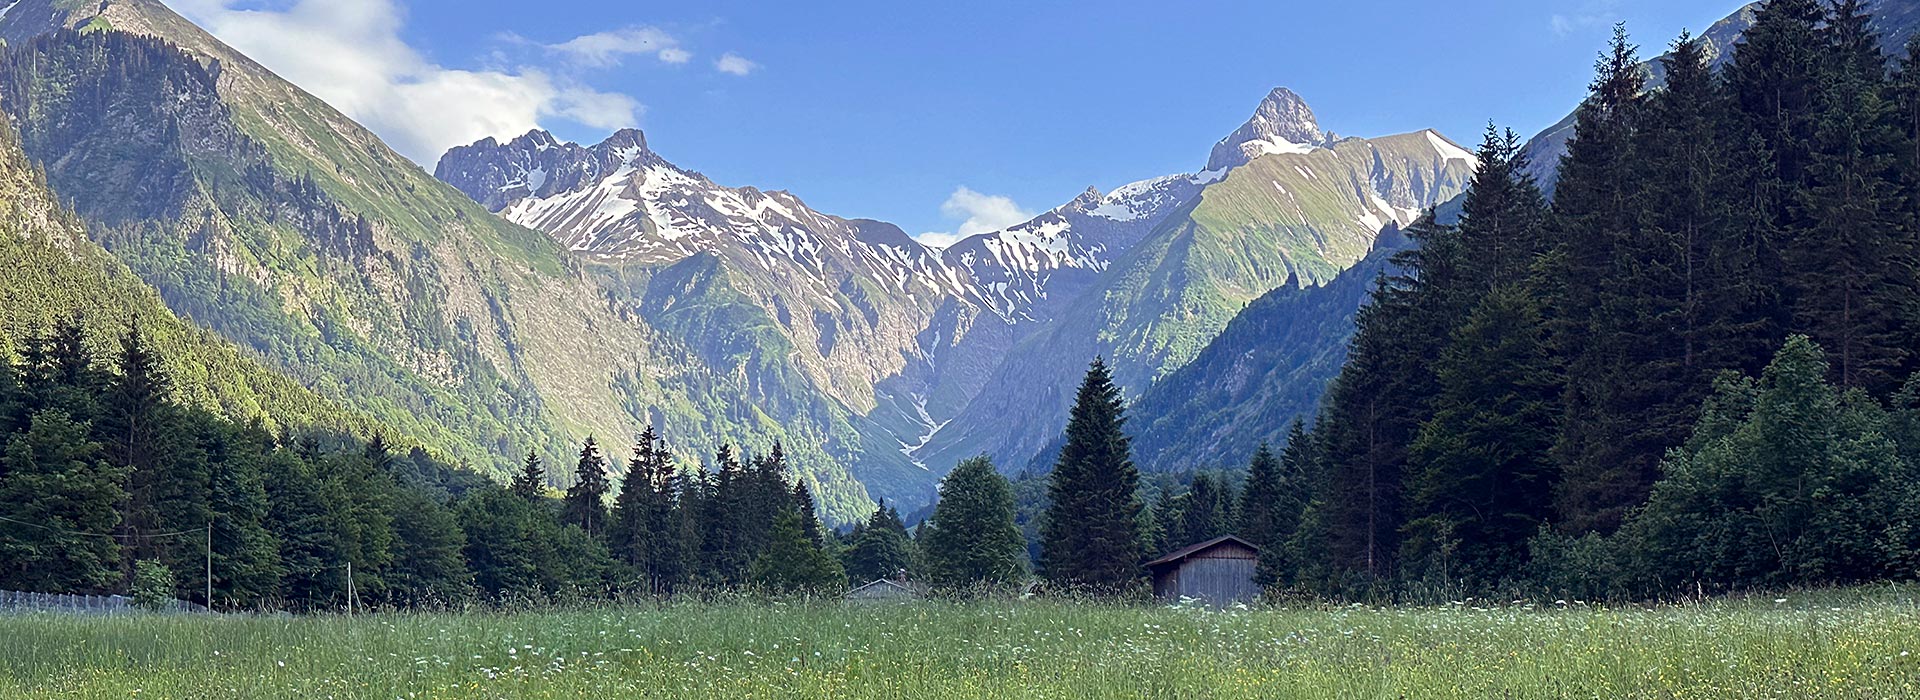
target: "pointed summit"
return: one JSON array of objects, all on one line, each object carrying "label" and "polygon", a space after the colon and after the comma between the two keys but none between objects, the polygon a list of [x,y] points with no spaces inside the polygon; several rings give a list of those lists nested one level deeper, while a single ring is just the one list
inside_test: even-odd
[{"label": "pointed summit", "polygon": [[637,149],[643,151],[647,150],[648,146],[643,132],[634,128],[624,128],[615,132],[595,147],[601,149],[618,150]]},{"label": "pointed summit", "polygon": [[1242,165],[1262,155],[1273,153],[1303,153],[1325,145],[1331,140],[1330,135],[1321,130],[1311,109],[1299,95],[1284,87],[1276,87],[1265,97],[1250,119],[1230,135],[1216,144],[1207,163],[1207,170],[1222,170]]},{"label": "pointed summit", "polygon": [[1105,195],[1095,187],[1089,186],[1086,190],[1065,205],[1059,208],[1085,211],[1099,206]]}]

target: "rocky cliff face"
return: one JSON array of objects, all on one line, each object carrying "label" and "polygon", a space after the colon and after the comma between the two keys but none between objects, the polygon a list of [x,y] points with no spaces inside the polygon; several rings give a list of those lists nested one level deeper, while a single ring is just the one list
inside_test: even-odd
[{"label": "rocky cliff face", "polygon": [[1222,171],[1245,164],[1261,156],[1271,154],[1299,154],[1330,145],[1334,139],[1332,135],[1322,131],[1313,112],[1302,98],[1287,88],[1281,87],[1270,92],[1257,108],[1252,118],[1214,146],[1206,166],[1208,171]]}]

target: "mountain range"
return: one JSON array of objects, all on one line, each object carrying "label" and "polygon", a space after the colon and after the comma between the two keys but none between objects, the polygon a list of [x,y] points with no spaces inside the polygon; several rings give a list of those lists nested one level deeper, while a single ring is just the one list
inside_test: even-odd
[{"label": "mountain range", "polygon": [[544,231],[583,259],[607,289],[637,291],[663,270],[706,258],[771,326],[796,368],[817,389],[867,422],[858,429],[894,441],[904,464],[869,454],[851,466],[856,477],[886,498],[913,501],[918,494],[891,485],[919,486],[967,456],[986,453],[1005,465],[1024,465],[1057,433],[1079,373],[1095,355],[1106,355],[1134,391],[1185,363],[1247,302],[1280,286],[1317,287],[1367,254],[1380,231],[1403,224],[1462,191],[1473,169],[1474,155],[1431,130],[1375,139],[1340,138],[1322,130],[1302,97],[1277,88],[1260,103],[1251,119],[1213,147],[1205,169],[1122,185],[1107,194],[1093,189],[1027,222],[937,249],[918,244],[893,225],[821,214],[790,193],[722,186],[651,151],[639,131],[623,131],[594,146],[564,143],[539,130],[502,143],[490,138],[446,153],[435,175],[508,221]]},{"label": "mountain range", "polygon": [[[1142,464],[1167,471],[1232,463],[1313,409],[1343,355],[1351,317],[1404,239],[1397,231],[1466,189],[1476,156],[1432,129],[1364,139],[1325,131],[1302,96],[1278,87],[1208,153],[1203,168],[1084,193],[1024,223],[930,248],[889,223],[817,212],[794,193],[720,184],[653,151],[639,130],[620,130],[594,146],[563,142],[543,131],[454,148],[427,174],[341,112],[240,54],[154,0],[16,0],[0,16],[0,104],[19,136],[8,200],[50,224],[9,244],[30,246],[43,273],[0,275],[0,299],[24,299],[0,320],[21,331],[78,309],[108,326],[129,317],[165,332],[183,392],[233,415],[377,430],[498,476],[529,451],[561,466],[587,435],[618,446],[650,424],[691,462],[729,443],[757,453],[780,443],[830,520],[862,518],[877,499],[918,507],[957,461],[985,453],[1006,471],[1043,467],[1085,365],[1104,356],[1133,400]],[[1914,13],[1876,3],[1890,43],[1905,41]],[[1544,178],[1565,135],[1550,129],[1529,146]],[[69,290],[51,278],[109,280],[111,305]],[[1738,35],[1745,9],[1708,32],[1720,47]]]}]

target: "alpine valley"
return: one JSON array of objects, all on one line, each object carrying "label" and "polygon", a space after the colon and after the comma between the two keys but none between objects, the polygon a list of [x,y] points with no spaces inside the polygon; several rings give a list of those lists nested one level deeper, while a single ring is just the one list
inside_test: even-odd
[{"label": "alpine valley", "polygon": [[[930,501],[939,478],[963,458],[986,454],[1005,470],[1044,465],[1086,363],[1104,356],[1127,394],[1139,397],[1162,378],[1183,387],[1190,363],[1218,363],[1206,349],[1246,309],[1282,305],[1297,311],[1277,332],[1293,334],[1270,368],[1287,375],[1288,399],[1259,419],[1269,433],[1312,409],[1344,351],[1349,319],[1385,257],[1343,277],[1402,226],[1463,192],[1477,163],[1473,154],[1432,129],[1366,139],[1324,131],[1301,96],[1276,88],[1195,170],[1085,193],[1020,225],[932,249],[885,222],[819,213],[793,193],[722,185],[651,150],[639,130],[623,130],[592,146],[561,142],[544,131],[452,149],[430,176],[345,115],[215,39],[155,0],[17,0],[1,17],[0,98],[26,160],[45,173],[46,200],[68,203],[76,214],[66,245],[97,251],[72,255],[160,303],[144,314],[255,369],[263,379],[240,383],[177,367],[187,393],[240,419],[265,413],[257,396],[272,387],[346,426],[387,425],[399,439],[499,476],[529,450],[560,461],[589,434],[617,445],[651,425],[689,459],[731,443],[756,453],[780,444],[831,520],[845,523],[883,500],[913,508]],[[1185,468],[1244,455],[1185,450],[1177,458],[1146,450],[1142,460],[1155,468]],[[85,306],[79,299],[47,302],[10,323],[24,327]]]}]

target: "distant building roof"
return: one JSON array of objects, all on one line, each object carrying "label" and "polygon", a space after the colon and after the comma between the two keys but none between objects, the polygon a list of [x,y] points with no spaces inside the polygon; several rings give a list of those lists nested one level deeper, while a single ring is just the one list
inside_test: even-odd
[{"label": "distant building roof", "polygon": [[1149,569],[1174,564],[1208,550],[1227,544],[1236,544],[1258,553],[1259,547],[1241,538],[1231,535],[1226,535],[1182,548],[1146,564]]},{"label": "distant building roof", "polygon": [[905,584],[889,579],[879,579],[850,590],[842,597],[853,598],[895,596],[904,596],[919,597],[924,594],[920,587],[912,584]]}]

